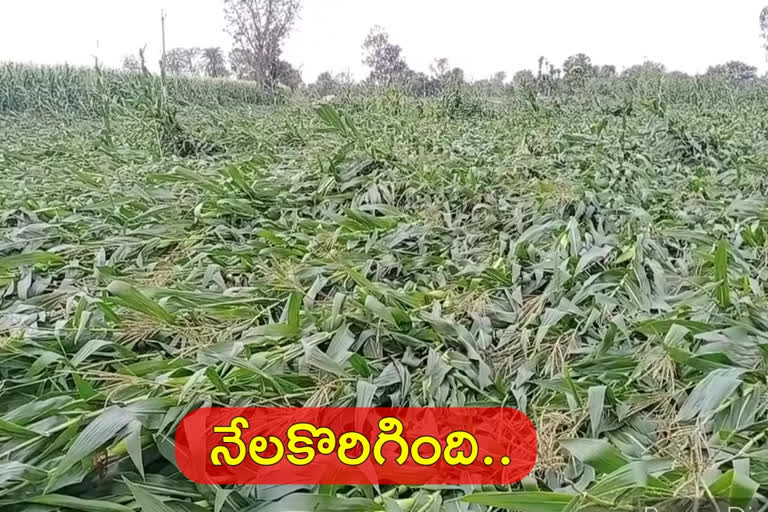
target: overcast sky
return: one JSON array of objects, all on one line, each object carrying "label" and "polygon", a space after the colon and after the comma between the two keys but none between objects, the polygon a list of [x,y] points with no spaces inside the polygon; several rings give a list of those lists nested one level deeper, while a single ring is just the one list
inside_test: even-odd
[{"label": "overcast sky", "polygon": [[[559,64],[571,53],[586,52],[596,64],[614,64],[620,69],[647,59],[660,61],[669,68],[691,73],[704,72],[708,65],[738,59],[766,70],[766,59],[760,43],[758,20],[760,11],[768,0],[529,0],[305,0],[301,18],[284,46],[284,58],[301,70],[305,81],[313,81],[321,71],[350,71],[357,79],[365,76],[360,46],[371,25],[380,24],[390,33],[392,41],[402,46],[407,63],[416,70],[427,71],[434,57],[448,57],[452,65],[463,67],[470,79],[485,78],[502,69],[511,75],[516,69],[535,68],[540,54]],[[119,66],[123,56],[146,44],[150,62],[157,62],[160,48],[159,9],[167,11],[167,46],[230,46],[230,37],[225,33],[221,0],[2,0],[0,19],[0,61],[20,61],[42,63],[92,64],[94,54],[109,66]]]}]

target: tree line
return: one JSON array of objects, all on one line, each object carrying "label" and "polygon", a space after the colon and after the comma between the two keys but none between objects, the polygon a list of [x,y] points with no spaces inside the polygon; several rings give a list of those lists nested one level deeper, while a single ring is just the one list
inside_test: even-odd
[{"label": "tree line", "polygon": [[[282,44],[290,33],[301,11],[301,0],[225,0],[224,11],[228,32],[232,38],[232,48],[226,58],[221,47],[182,47],[170,49],[164,56],[163,65],[166,73],[246,80],[252,80],[268,88],[279,86],[295,89],[304,86],[300,72],[282,57]],[[362,43],[364,55],[362,62],[371,70],[362,85],[391,86],[403,86],[418,94],[435,93],[453,84],[465,83],[465,72],[459,67],[451,66],[447,58],[436,58],[430,67],[429,74],[410,69],[402,54],[402,48],[391,41],[388,33],[381,26],[374,26]],[[688,76],[681,72],[668,73],[663,64],[651,61],[629,67],[619,74],[614,65],[595,65],[589,56],[582,52],[569,56],[559,68],[544,57],[538,58],[538,71],[524,70],[516,72],[508,82],[506,72],[500,71],[489,78],[472,82],[478,89],[499,89],[505,87],[526,87],[536,83],[564,83],[573,87],[594,78],[629,77],[641,74],[662,74]],[[709,67],[704,76],[724,79],[734,82],[748,82],[758,78],[756,67],[735,60]],[[310,87],[322,93],[332,93],[355,83],[348,74],[334,74],[327,71],[320,74]],[[760,34],[764,47],[768,52],[768,6],[761,11],[759,18]],[[123,59],[123,68],[130,71],[140,71],[143,65],[141,56],[129,55]]]}]

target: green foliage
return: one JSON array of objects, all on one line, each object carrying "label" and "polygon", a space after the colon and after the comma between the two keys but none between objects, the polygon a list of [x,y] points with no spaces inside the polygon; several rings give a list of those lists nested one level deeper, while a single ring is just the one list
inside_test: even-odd
[{"label": "green foliage", "polygon": [[587,79],[594,76],[596,72],[595,68],[592,64],[591,58],[583,53],[579,53],[569,56],[565,61],[562,67],[565,80],[573,84],[581,84]]},{"label": "green foliage", "polygon": [[296,82],[301,81],[297,71],[287,62],[281,59],[282,44],[292,29],[301,9],[301,0],[224,0],[224,11],[228,26],[227,30],[233,38],[233,47],[230,53],[230,62],[233,70],[238,77],[249,77],[267,89],[273,89],[280,84],[290,87]]},{"label": "green foliage", "polygon": [[[635,504],[681,498],[747,503],[768,493],[768,383],[767,157],[764,86],[656,74],[590,81],[562,96],[543,60],[540,81],[488,98],[463,85],[420,99],[401,89],[354,89],[319,106],[301,98],[287,104],[253,107],[262,97],[238,83],[168,78],[166,93],[157,77],[57,68],[2,67],[0,127],[0,401],[0,510],[187,511],[233,512],[243,510],[529,511],[636,510]],[[520,485],[478,488],[199,486],[185,479],[174,466],[174,428],[187,411],[204,406],[467,406],[516,407],[530,416],[539,431],[539,459],[534,472]],[[166,112],[188,133],[227,149],[216,153],[161,151],[155,138]]]},{"label": "green foliage", "polygon": [[709,67],[705,76],[724,79],[734,82],[741,82],[753,80],[757,78],[757,69],[754,67],[740,61],[730,61],[724,64]]},{"label": "green foliage", "polygon": [[[145,78],[141,73],[76,68],[67,66],[53,67],[43,67],[15,64],[0,64],[0,113],[12,113],[29,112],[102,117],[104,91],[119,105],[127,106],[135,97]],[[269,99],[261,87],[254,82],[174,76],[169,76],[166,80],[168,95],[174,103],[182,106],[191,105],[206,108],[231,107],[242,105],[258,105],[269,103]],[[103,81],[103,90],[99,83],[99,72]],[[152,82],[159,82],[160,77],[152,77]]]},{"label": "green foliage", "polygon": [[390,42],[388,33],[381,26],[373,26],[362,45],[364,53],[363,63],[370,68],[369,82],[373,84],[388,86],[403,82],[405,76],[409,71],[408,66],[401,55],[402,50],[400,46]]}]

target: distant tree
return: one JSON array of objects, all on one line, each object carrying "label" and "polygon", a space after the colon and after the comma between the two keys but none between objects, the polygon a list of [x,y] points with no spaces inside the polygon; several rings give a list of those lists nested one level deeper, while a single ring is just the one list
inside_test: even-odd
[{"label": "distant tree", "polygon": [[546,69],[549,64],[545,56],[540,56],[538,59],[538,69],[537,78],[541,79],[546,72]]},{"label": "distant tree", "polygon": [[234,74],[237,79],[256,80],[256,74],[249,62],[248,57],[244,51],[234,47],[230,52],[228,58],[231,72]]},{"label": "distant tree", "polygon": [[757,78],[757,68],[740,61],[730,61],[726,63],[709,67],[705,75],[709,77],[722,78],[734,82],[742,82],[752,80]]},{"label": "distant tree", "polygon": [[312,89],[323,96],[334,94],[339,90],[339,83],[335,80],[333,76],[328,70],[319,74],[314,84],[312,84]]},{"label": "distant tree", "polygon": [[760,21],[760,34],[763,41],[763,48],[768,52],[768,5],[761,10],[759,21]]},{"label": "distant tree", "polygon": [[506,72],[502,71],[498,71],[500,72],[495,73],[491,79],[491,82],[494,86],[499,87],[503,86],[505,81],[506,81],[507,76]]},{"label": "distant tree", "polygon": [[200,63],[201,50],[195,47],[187,48],[180,47],[169,50],[166,55],[165,64],[167,72],[173,74],[198,74],[201,70],[201,61]]},{"label": "distant tree", "polygon": [[475,81],[472,84],[473,89],[488,94],[497,94],[503,92],[505,85],[506,73],[502,71],[499,71],[487,79],[483,79]]},{"label": "distant tree", "polygon": [[[238,76],[249,77],[267,86],[273,85],[280,75],[285,80],[286,67],[280,57],[282,52],[281,44],[290,32],[298,16],[301,6],[300,0],[225,0],[224,9],[229,31],[234,40],[233,51],[230,55],[230,61],[233,69]],[[232,55],[238,63],[233,62]]]},{"label": "distant tree", "polygon": [[666,77],[669,79],[676,80],[686,80],[692,78],[687,73],[677,70],[669,72],[666,73]]},{"label": "distant tree", "polygon": [[460,84],[465,82],[465,74],[462,68],[456,67],[451,67],[448,59],[444,57],[442,58],[436,58],[430,66],[430,71],[432,79],[430,83],[431,90],[430,94],[434,93],[444,88],[449,85],[453,85]]},{"label": "distant tree", "polygon": [[661,75],[665,73],[666,69],[664,65],[660,63],[652,61],[646,61],[642,64],[638,65],[634,65],[626,69],[622,73],[622,77],[633,77],[643,75]]},{"label": "distant tree", "polygon": [[616,76],[616,67],[613,65],[603,65],[601,66],[595,66],[595,74],[599,77],[604,78],[608,78]]},{"label": "distant tree", "polygon": [[532,87],[535,83],[535,77],[532,71],[528,70],[519,70],[513,76],[512,81],[514,88],[525,88]]},{"label": "distant tree", "polygon": [[553,64],[550,63],[546,57],[542,56],[538,60],[538,68],[537,79],[540,81],[551,82],[555,81],[559,79],[561,74],[561,69],[556,68]]},{"label": "distant tree", "polygon": [[334,80],[343,86],[350,86],[354,84],[354,79],[352,75],[348,72],[342,72],[338,73],[334,76]]},{"label": "distant tree", "polygon": [[141,71],[141,64],[137,56],[133,54],[123,56],[122,69],[124,70],[133,72],[137,72]]},{"label": "distant tree", "polygon": [[339,73],[334,75],[330,71],[326,71],[319,74],[317,78],[313,84],[310,84],[309,89],[319,95],[324,96],[335,94],[337,94],[354,83],[353,79],[349,73]]},{"label": "distant tree", "polygon": [[374,26],[369,33],[362,46],[365,55],[362,62],[371,69],[369,79],[373,83],[381,85],[390,85],[402,81],[409,69],[401,55],[402,51],[401,47],[390,42],[389,36],[381,26]]},{"label": "distant tree", "polygon": [[465,73],[463,69],[458,67],[454,67],[449,72],[445,78],[448,83],[457,84],[461,84],[465,82]]},{"label": "distant tree", "polygon": [[321,85],[326,84],[336,84],[335,80],[331,72],[326,71],[319,74],[315,82],[315,84]]},{"label": "distant tree", "polygon": [[224,77],[229,74],[223,54],[220,47],[211,47],[203,49],[201,57],[203,66],[203,70],[206,76],[214,78]]},{"label": "distant tree", "polygon": [[300,88],[303,84],[303,82],[300,71],[293,67],[289,62],[282,60],[278,60],[278,62],[272,65],[273,69],[273,84],[281,84],[288,87],[293,90]]},{"label": "distant tree", "polygon": [[260,82],[260,76],[256,70],[252,67],[247,53],[240,49],[236,48],[230,51],[229,57],[230,67],[233,73],[238,79],[256,81],[267,87],[273,87],[281,84],[292,89],[297,89],[303,84],[301,73],[286,61],[280,60],[270,65],[270,76],[268,82]]},{"label": "distant tree", "polygon": [[595,71],[590,57],[583,53],[578,53],[568,57],[563,64],[562,68],[565,79],[572,83],[576,82],[580,82],[595,75]]},{"label": "distant tree", "polygon": [[435,79],[441,80],[449,73],[450,69],[449,62],[447,58],[443,57],[444,58],[436,58],[430,66],[430,71]]},{"label": "distant tree", "polygon": [[543,56],[538,59],[538,70],[535,84],[538,91],[542,94],[549,95],[555,92],[560,87],[561,69],[558,69]]},{"label": "distant tree", "polygon": [[439,92],[441,88],[441,84],[438,80],[431,78],[423,72],[417,72],[409,70],[405,73],[403,82],[406,88],[415,96],[426,96],[433,95]]}]

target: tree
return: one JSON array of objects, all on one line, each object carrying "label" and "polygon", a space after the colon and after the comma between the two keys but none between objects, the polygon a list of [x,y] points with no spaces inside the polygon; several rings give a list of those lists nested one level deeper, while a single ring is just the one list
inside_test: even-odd
[{"label": "tree", "polygon": [[195,47],[187,48],[180,47],[171,49],[167,52],[165,62],[166,72],[173,74],[199,74],[201,67],[200,58],[201,54],[201,50]]},{"label": "tree", "polygon": [[293,90],[300,88],[303,84],[303,82],[300,71],[293,67],[289,62],[282,60],[277,60],[279,61],[272,66],[273,70],[272,84],[281,84],[288,87]]},{"label": "tree", "polygon": [[462,68],[456,67],[451,68],[450,64],[447,58],[443,57],[444,58],[436,58],[430,66],[430,71],[432,75],[431,89],[441,89],[448,85],[462,84],[465,80],[465,74]]},{"label": "tree", "polygon": [[233,61],[230,53],[230,61],[238,76],[247,75],[267,86],[273,86],[279,74],[284,74],[286,70],[280,59],[282,43],[290,32],[298,16],[301,6],[300,0],[225,0],[224,10],[229,32],[234,39],[233,52],[237,60],[237,66]]},{"label": "tree", "polygon": [[514,88],[528,88],[533,86],[535,82],[535,77],[532,71],[528,70],[519,70],[513,76],[512,81]]},{"label": "tree", "polygon": [[267,87],[273,87],[279,84],[295,89],[299,87],[303,84],[301,73],[286,61],[280,59],[269,66],[270,72],[270,76],[266,82],[260,82],[261,78],[257,70],[253,68],[247,52],[238,48],[236,48],[230,51],[229,58],[230,66],[232,71],[238,79],[256,81]]},{"label": "tree", "polygon": [[594,70],[591,59],[590,57],[583,53],[578,53],[568,57],[563,64],[563,70],[565,79],[571,82],[582,81],[594,75]]},{"label": "tree", "polygon": [[312,88],[318,93],[323,96],[334,94],[338,91],[339,85],[329,71],[326,71],[319,74],[314,84],[312,84]]},{"label": "tree", "polygon": [[449,62],[447,58],[443,57],[444,58],[436,58],[430,66],[430,70],[434,78],[441,80],[449,73],[450,69]]},{"label": "tree", "polygon": [[222,51],[220,47],[210,47],[203,49],[202,54],[203,70],[206,76],[213,78],[225,77],[229,74]]},{"label": "tree", "polygon": [[765,6],[761,12],[759,20],[760,24],[761,37],[763,40],[763,48],[768,52],[768,6]]},{"label": "tree", "polygon": [[666,79],[678,81],[687,80],[691,78],[687,73],[677,70],[666,73]]},{"label": "tree", "polygon": [[431,78],[423,72],[416,72],[409,69],[404,75],[402,79],[405,86],[414,96],[426,96],[436,94],[440,88],[439,82]]},{"label": "tree", "polygon": [[465,82],[465,73],[463,69],[458,67],[453,67],[444,78],[446,83],[457,84],[461,84]]},{"label": "tree", "polygon": [[475,90],[484,92],[485,93],[492,93],[497,94],[504,91],[506,77],[506,73],[502,71],[497,72],[488,79],[484,79],[473,82],[472,86]]},{"label": "tree", "polygon": [[348,87],[354,85],[354,79],[352,75],[349,71],[341,72],[336,74],[334,78],[336,82],[343,86]]},{"label": "tree", "polygon": [[339,93],[344,88],[353,84],[352,77],[347,73],[339,73],[335,75],[328,71],[326,71],[319,74],[314,84],[310,86],[312,90],[320,95],[325,96]]},{"label": "tree", "polygon": [[547,66],[551,67],[546,57],[540,56],[538,59],[538,67],[537,78],[542,79],[546,73]]},{"label": "tree", "polygon": [[734,82],[742,82],[752,80],[757,78],[757,68],[740,61],[729,61],[727,63],[709,67],[705,75],[709,77],[722,78]]},{"label": "tree", "polygon": [[390,42],[389,36],[381,26],[374,26],[369,33],[362,46],[365,53],[363,63],[372,69],[368,78],[373,83],[381,85],[391,85],[398,82],[402,82],[409,68],[401,56],[402,48]]},{"label": "tree", "polygon": [[538,60],[538,66],[537,79],[541,82],[554,82],[560,79],[561,70],[557,68],[549,62],[547,58],[541,55]]},{"label": "tree", "polygon": [[131,54],[124,56],[122,64],[122,69],[127,71],[134,72],[141,72],[141,64],[137,56],[133,54]]},{"label": "tree", "polygon": [[664,65],[660,63],[652,61],[646,61],[642,64],[638,65],[634,65],[626,69],[622,73],[622,77],[634,77],[643,75],[648,76],[657,75],[661,75],[665,73],[666,69]]},{"label": "tree", "polygon": [[248,57],[244,51],[237,48],[235,48],[230,51],[228,59],[230,64],[230,69],[237,79],[244,80],[242,79],[255,80],[255,72],[248,61]]},{"label": "tree", "polygon": [[603,65],[601,66],[595,66],[595,73],[598,77],[603,78],[610,78],[616,76],[616,67],[613,65]]},{"label": "tree", "polygon": [[503,86],[507,76],[506,72],[502,71],[500,71],[495,73],[491,79],[491,82],[494,86],[499,87]]}]

